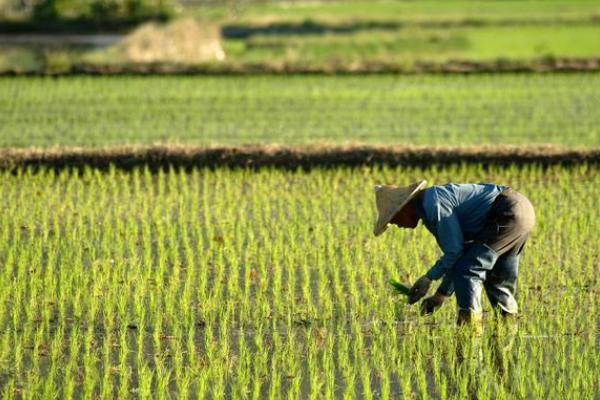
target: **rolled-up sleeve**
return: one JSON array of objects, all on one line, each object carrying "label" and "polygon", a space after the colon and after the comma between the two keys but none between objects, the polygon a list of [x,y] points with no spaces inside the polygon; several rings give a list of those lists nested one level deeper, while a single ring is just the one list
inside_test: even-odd
[{"label": "rolled-up sleeve", "polygon": [[451,206],[440,201],[436,206],[431,220],[437,242],[444,254],[438,260],[429,270],[426,275],[430,280],[436,280],[442,277],[446,272],[450,270],[462,255],[464,246],[464,239],[462,230],[458,219]]}]

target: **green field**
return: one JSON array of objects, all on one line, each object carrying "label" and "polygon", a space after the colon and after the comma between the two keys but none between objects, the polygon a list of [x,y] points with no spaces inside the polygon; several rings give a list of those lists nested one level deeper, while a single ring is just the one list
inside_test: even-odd
[{"label": "green field", "polygon": [[[597,233],[600,229],[596,201],[600,193],[600,175],[597,167],[583,165],[570,169],[536,167],[493,169],[473,165],[440,169],[336,169],[307,172],[206,170],[152,174],[140,169],[130,173],[115,171],[8,173],[0,174],[0,303],[0,392],[4,398],[252,398],[256,399],[407,398],[465,399],[593,398],[598,392],[598,280]],[[372,184],[383,182],[406,184],[421,177],[436,183],[484,180],[509,184],[526,194],[536,207],[537,225],[522,255],[518,299],[522,309],[517,330],[497,336],[491,313],[485,313],[486,329],[482,338],[473,338],[456,331],[454,300],[432,317],[422,317],[391,291],[386,281],[392,276],[408,284],[425,272],[439,255],[436,243],[422,226],[415,231],[392,229],[379,239],[371,236],[375,214]]]},{"label": "green field", "polygon": [[[259,34],[249,38],[224,40],[224,49],[228,57],[226,64],[237,65],[261,63],[275,67],[281,64],[302,68],[333,68],[337,66],[352,65],[356,68],[376,63],[383,63],[407,69],[418,68],[418,63],[436,63],[440,64],[454,60],[467,60],[477,62],[489,62],[501,59],[526,62],[531,60],[552,57],[592,57],[600,55],[600,24],[576,25],[542,25],[475,27],[437,28],[422,28],[418,27],[394,30],[362,30],[351,35],[330,33],[297,35],[293,34]],[[105,62],[110,62],[110,51],[106,56]]]},{"label": "green field", "polygon": [[[341,1],[313,2],[266,1],[218,2],[210,6],[193,2],[184,3],[178,17],[197,17],[202,26],[214,26],[221,34],[226,61],[187,60],[187,65],[206,70],[271,70],[370,71],[374,69],[388,71],[422,71],[424,63],[443,66],[456,61],[481,63],[510,62],[531,67],[542,60],[573,58],[597,59],[600,55],[600,4],[596,1],[426,1]],[[75,65],[128,65],[130,50],[127,46],[97,47],[91,44],[67,45],[56,39],[53,44],[6,42],[0,36],[0,71],[26,71],[65,72]],[[144,44],[150,48],[161,40],[146,36]],[[188,36],[190,43],[201,44],[206,38]],[[72,32],[78,34],[87,26],[94,32],[94,25],[87,23]],[[173,61],[167,59],[160,62],[168,64]]]},{"label": "green field", "polygon": [[600,6],[596,0],[575,0],[571,1],[559,0],[528,1],[516,0],[433,0],[411,1],[377,0],[373,1],[357,0],[342,0],[342,1],[264,2],[248,2],[232,10],[219,7],[208,8],[195,6],[193,1],[184,2],[186,12],[195,13],[200,16],[210,15],[211,11],[221,12],[230,18],[253,21],[280,19],[291,21],[299,21],[320,18],[327,20],[356,20],[360,19],[381,20],[395,19],[409,23],[428,21],[479,21],[487,23],[510,20],[522,21],[584,20],[600,14]]},{"label": "green field", "polygon": [[[229,32],[228,27],[247,28],[249,36],[238,39],[225,36],[224,45],[229,64],[264,63],[273,65],[284,64],[303,68],[313,67],[334,68],[341,65],[367,66],[371,63],[383,63],[411,69],[419,62],[444,63],[453,60],[488,61],[500,59],[526,61],[547,57],[600,57],[600,25],[598,21],[600,5],[592,1],[417,1],[336,1],[330,2],[275,3],[269,2],[241,7],[234,13],[222,19],[225,33]],[[202,15],[208,11],[200,7],[195,14]],[[189,6],[187,12],[194,13],[195,7]]]},{"label": "green field", "polygon": [[520,144],[555,143],[573,146],[600,146],[600,74],[528,74],[524,75],[430,76],[266,76],[244,77],[82,77],[60,78],[0,78],[0,143],[1,147],[55,146],[100,146],[130,144],[170,143],[215,144],[273,143],[296,144],[313,142],[451,145],[515,143]]}]

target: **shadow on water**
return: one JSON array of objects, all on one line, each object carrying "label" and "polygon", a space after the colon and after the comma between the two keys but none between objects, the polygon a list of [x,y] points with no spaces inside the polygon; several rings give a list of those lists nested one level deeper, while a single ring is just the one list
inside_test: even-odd
[{"label": "shadow on water", "polygon": [[308,19],[300,22],[278,22],[262,25],[231,24],[223,26],[221,30],[222,36],[226,38],[246,38],[257,35],[297,35],[336,34],[347,34],[365,30],[398,30],[406,25],[398,21],[361,21],[349,23],[326,23]]},{"label": "shadow on water", "polygon": [[221,29],[221,33],[224,38],[234,38],[238,39],[247,38],[257,35],[299,35],[350,34],[362,31],[393,31],[408,28],[439,29],[460,28],[472,28],[490,26],[506,27],[528,25],[554,25],[567,24],[571,25],[596,23],[597,17],[570,19],[566,18],[544,19],[507,19],[489,20],[474,18],[468,18],[457,20],[431,20],[427,21],[393,20],[367,20],[363,19],[345,22],[327,22],[310,19],[306,19],[302,21],[276,22],[258,25],[246,24],[225,24]]},{"label": "shadow on water", "polygon": [[477,334],[472,326],[465,326],[457,328],[456,355],[456,371],[465,378],[461,386],[454,388],[456,392],[471,399],[477,399],[482,398],[482,393],[497,392],[500,387],[504,387],[504,391],[510,393],[511,389],[509,384],[511,372],[515,370],[517,360],[514,356],[513,350],[518,331],[517,320],[512,317],[504,318],[496,316],[488,332]]}]

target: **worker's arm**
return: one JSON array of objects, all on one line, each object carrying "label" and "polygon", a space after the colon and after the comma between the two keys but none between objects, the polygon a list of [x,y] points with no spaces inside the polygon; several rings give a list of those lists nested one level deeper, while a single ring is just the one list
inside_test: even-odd
[{"label": "worker's arm", "polygon": [[[432,313],[441,306],[447,297],[451,295],[454,289],[451,275],[453,266],[463,253],[463,236],[461,227],[455,214],[450,211],[439,213],[440,217],[436,222],[435,228],[436,236],[439,245],[445,253],[434,265],[423,278],[427,280],[434,280],[444,276],[442,283],[434,295],[425,299],[421,305],[421,314],[428,314]],[[413,295],[413,300],[418,296]]]},{"label": "worker's arm", "polygon": [[451,269],[461,256],[463,252],[464,240],[462,230],[458,219],[451,209],[447,207],[440,206],[435,217],[434,226],[436,239],[444,254],[438,260],[429,270],[426,275],[429,279],[434,280],[440,279],[443,276]]},{"label": "worker's arm", "polygon": [[425,275],[419,278],[411,288],[409,296],[408,303],[412,304],[416,302],[426,295],[432,281],[440,278],[453,267],[462,254],[463,250],[463,234],[458,219],[453,211],[450,202],[438,201],[431,209],[429,220],[433,229],[432,230],[437,241],[444,254],[429,270]]}]

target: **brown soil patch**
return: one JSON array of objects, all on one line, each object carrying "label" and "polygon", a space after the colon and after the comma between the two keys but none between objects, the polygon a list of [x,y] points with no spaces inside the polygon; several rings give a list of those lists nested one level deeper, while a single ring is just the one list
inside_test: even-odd
[{"label": "brown soil patch", "polygon": [[254,145],[235,147],[177,146],[165,145],[98,148],[62,148],[0,149],[0,170],[14,170],[31,167],[36,168],[42,167],[56,169],[91,167],[95,169],[106,169],[111,166],[126,170],[146,166],[153,170],[171,167],[182,167],[188,169],[196,167],[247,167],[251,168],[270,167],[290,169],[309,169],[314,167],[361,166],[436,166],[466,163],[477,163],[502,166],[532,164],[545,165],[557,165],[600,164],[600,148],[569,148],[551,145],[529,146],[515,146],[511,145],[460,147],[394,146],[368,145],[355,144],[342,146],[326,145],[286,146],[278,145]]},{"label": "brown soil patch", "polygon": [[195,64],[156,62],[136,62],[121,64],[74,64],[59,72],[50,70],[42,71],[26,71],[8,70],[0,71],[0,76],[25,75],[29,76],[104,75],[240,75],[263,74],[379,74],[385,73],[404,74],[430,73],[453,74],[502,73],[584,72],[600,72],[600,57],[572,58],[557,58],[549,57],[525,61],[521,60],[500,59],[489,61],[481,61],[453,60],[441,63],[425,62],[418,62],[411,66],[369,60],[353,63],[333,63],[308,66],[296,64],[292,62],[271,62],[249,63],[217,62]]}]

